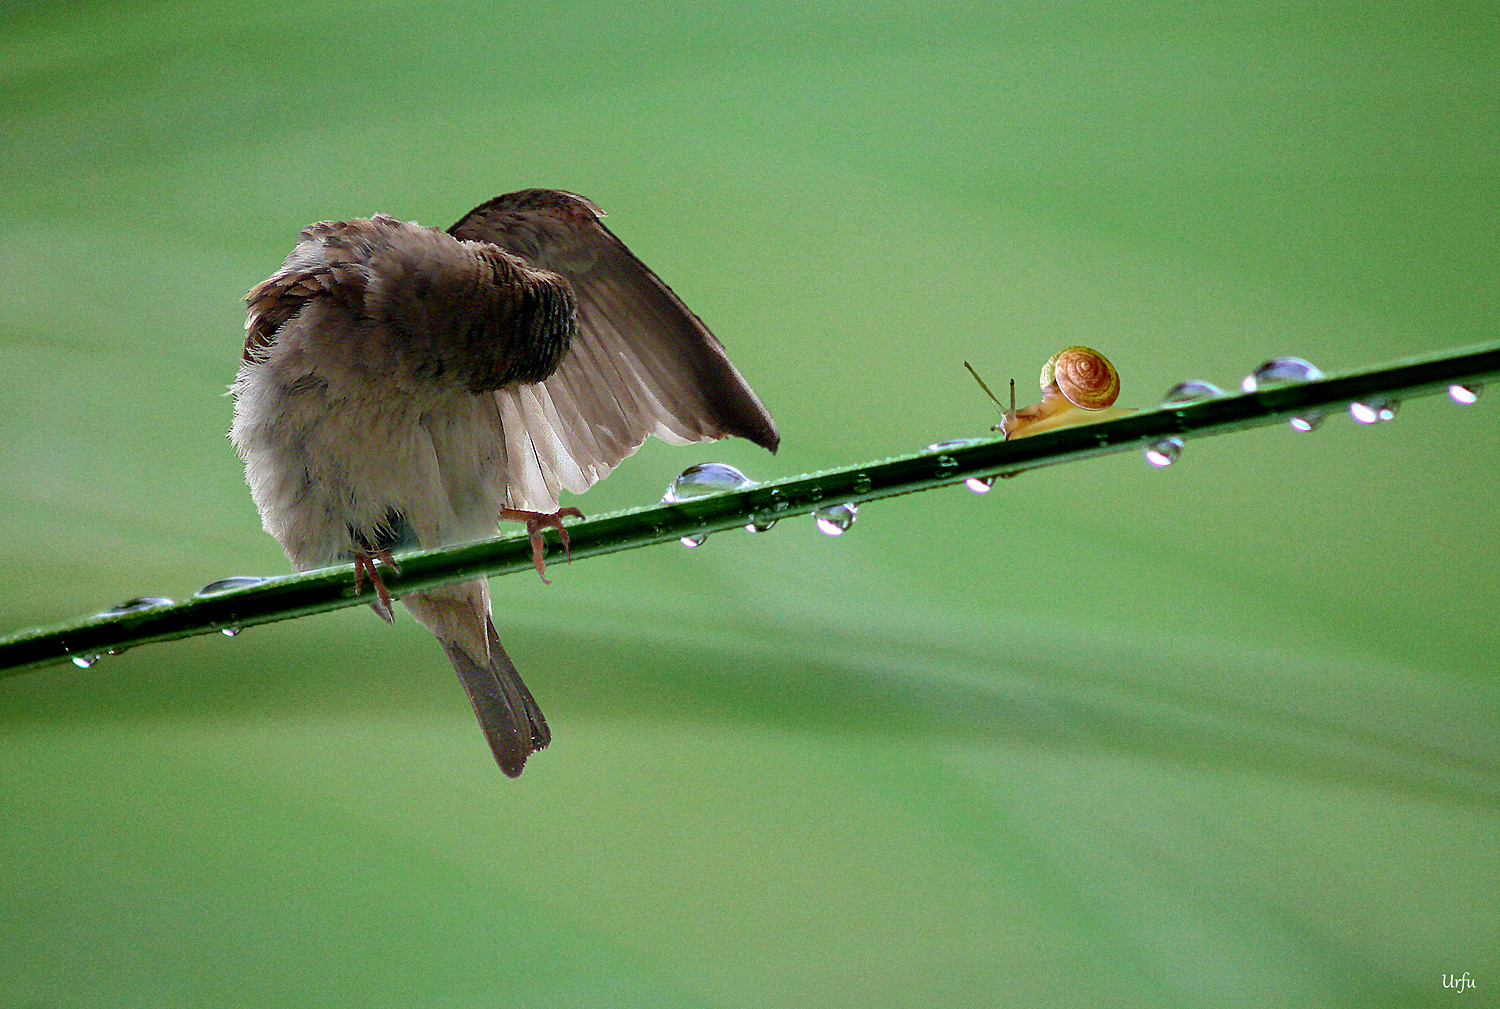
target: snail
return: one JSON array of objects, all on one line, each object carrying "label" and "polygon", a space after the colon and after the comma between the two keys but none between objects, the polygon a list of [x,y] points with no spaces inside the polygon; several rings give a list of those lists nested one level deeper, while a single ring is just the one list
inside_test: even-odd
[{"label": "snail", "polygon": [[1007,410],[967,362],[965,366],[1002,413],[1002,421],[991,429],[1003,432],[1007,440],[1067,426],[1096,422],[1134,412],[1128,408],[1113,406],[1121,391],[1118,372],[1105,356],[1090,348],[1073,345],[1051,356],[1042,369],[1040,380],[1043,397],[1042,402],[1017,410],[1014,404],[1014,380],[1011,384],[1011,405]]}]

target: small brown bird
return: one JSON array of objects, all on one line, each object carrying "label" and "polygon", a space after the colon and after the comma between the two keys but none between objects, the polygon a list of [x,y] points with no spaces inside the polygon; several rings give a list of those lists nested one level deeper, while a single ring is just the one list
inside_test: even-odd
[{"label": "small brown bird", "polygon": [[[390,551],[465,542],[492,535],[501,519],[526,522],[539,574],[543,572],[541,526],[557,528],[567,543],[562,517],[582,513],[559,505],[559,491],[584,492],[653,434],[676,445],[740,435],[775,452],[779,438],[773,419],[702,321],[598,220],[604,212],[583,196],[534,188],[504,195],[475,208],[446,232],[384,216],[310,226],[278,272],[246,294],[248,316],[231,433],[266,530],[279,541],[297,571],[353,561],[358,584],[368,575],[377,594],[371,608],[391,622],[390,598],[375,565],[394,565]],[[519,776],[529,755],[551,741],[546,720],[498,640],[483,578],[405,595],[402,600],[418,621],[437,636],[462,681],[501,770]]]}]

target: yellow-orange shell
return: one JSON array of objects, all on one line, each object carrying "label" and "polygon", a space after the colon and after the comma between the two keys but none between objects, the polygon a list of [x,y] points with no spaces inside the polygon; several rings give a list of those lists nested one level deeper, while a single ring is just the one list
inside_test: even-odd
[{"label": "yellow-orange shell", "polygon": [[1112,364],[1098,351],[1083,346],[1072,346],[1054,354],[1045,365],[1041,374],[1041,384],[1044,395],[1054,386],[1070,402],[1083,409],[1098,410],[1108,407],[1117,400],[1120,390],[1119,376]]}]

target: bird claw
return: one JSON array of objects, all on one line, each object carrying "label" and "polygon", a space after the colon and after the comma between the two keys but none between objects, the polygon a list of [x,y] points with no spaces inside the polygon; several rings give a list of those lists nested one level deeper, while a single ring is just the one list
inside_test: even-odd
[{"label": "bird claw", "polygon": [[357,552],[354,559],[355,595],[362,594],[364,577],[368,575],[375,589],[377,598],[369,605],[388,624],[394,624],[394,618],[391,597],[376,568],[376,562],[386,565],[399,575],[401,568],[387,551]]},{"label": "bird claw", "polygon": [[563,517],[570,516],[582,519],[584,515],[578,508],[566,507],[550,513],[544,513],[504,508],[500,516],[504,520],[525,522],[532,548],[534,565],[544,584],[552,584],[545,574],[544,543],[541,530],[545,527],[557,530],[564,548],[566,560],[571,563],[569,532],[562,523]]}]

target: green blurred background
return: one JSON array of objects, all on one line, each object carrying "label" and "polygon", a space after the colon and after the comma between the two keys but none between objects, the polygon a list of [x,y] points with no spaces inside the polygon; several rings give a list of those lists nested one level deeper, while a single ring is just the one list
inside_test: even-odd
[{"label": "green blurred background", "polygon": [[[867,505],[850,534],[830,540],[801,518],[762,536],[718,534],[699,550],[659,547],[493,582],[497,625],[552,722],[556,739],[514,783],[499,775],[439,647],[402,611],[393,631],[362,609],[134,651],[84,671],[61,666],[0,681],[0,1006],[1346,1006],[1447,1004],[1444,973],[1476,978],[1465,1004],[1500,1004],[1500,591],[1496,584],[1500,402],[1423,399],[1374,429],[1335,416],[1311,436],[1279,428],[1190,443],[1179,465],[1157,472],[1134,454],[1027,474],[980,497],[958,488]],[[609,224],[710,323],[780,422],[783,448],[649,446],[578,503],[590,514],[654,501],[679,469],[712,458],[770,479],[985,432],[995,417],[960,362],[1026,394],[1049,353],[1081,341],[1111,355],[1136,406],[1191,376],[1230,386],[1268,355],[1298,353],[1333,371],[1500,337],[1500,19],[1493,4],[1214,5],[807,3],[573,5],[140,3],[13,3],[0,11],[0,633],[91,612],[137,594],[184,596],[217,577],[288,569],[259,523],[225,434],[246,289],[276,268],[304,224],[383,212],[442,226],[496,193],[537,185],[581,191],[610,211]]]}]

